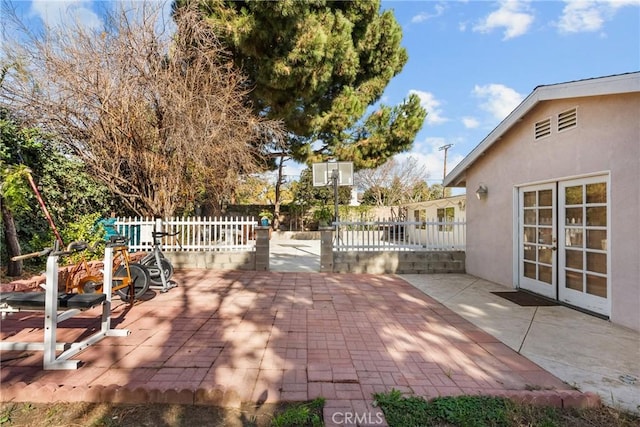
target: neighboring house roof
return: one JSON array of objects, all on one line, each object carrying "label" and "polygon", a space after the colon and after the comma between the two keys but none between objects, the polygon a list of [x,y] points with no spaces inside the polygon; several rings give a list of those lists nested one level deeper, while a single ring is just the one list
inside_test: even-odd
[{"label": "neighboring house roof", "polygon": [[405,203],[400,206],[412,209],[419,207],[425,207],[433,205],[438,207],[449,206],[456,204],[462,200],[466,200],[466,194],[459,195],[451,196],[445,198],[416,202]]},{"label": "neighboring house roof", "polygon": [[493,145],[499,141],[506,132],[519,122],[521,118],[538,104],[545,101],[570,98],[640,92],[640,72],[635,72],[603,77],[587,79],[556,84],[537,86],[529,96],[523,101],[487,136],[444,178],[444,186],[463,186],[466,182],[466,170]]}]

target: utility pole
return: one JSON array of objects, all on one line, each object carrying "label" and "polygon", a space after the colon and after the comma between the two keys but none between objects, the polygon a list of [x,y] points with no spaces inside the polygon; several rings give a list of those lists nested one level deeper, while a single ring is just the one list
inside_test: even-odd
[{"label": "utility pole", "polygon": [[446,145],[439,147],[439,151],[444,151],[444,159],[443,180],[443,190],[442,197],[445,198],[446,196],[445,192],[446,193],[444,185],[444,181],[446,176],[447,170],[447,152],[449,148],[453,146],[453,144],[446,144]]}]

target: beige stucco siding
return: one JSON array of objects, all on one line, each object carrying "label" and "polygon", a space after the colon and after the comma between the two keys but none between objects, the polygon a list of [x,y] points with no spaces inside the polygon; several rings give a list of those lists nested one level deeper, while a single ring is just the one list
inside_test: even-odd
[{"label": "beige stucco siding", "polygon": [[[554,181],[598,173],[608,174],[610,178],[610,191],[611,309],[611,320],[640,331],[640,93],[558,100],[540,103],[524,117],[483,155],[476,160],[466,172],[467,196],[467,271],[471,274],[514,287],[514,218],[516,209],[514,195],[516,187],[528,184]],[[558,133],[555,126],[558,113],[577,107],[578,127]],[[549,117],[552,119],[552,135],[534,142],[534,123]],[[481,182],[488,187],[488,197],[484,200],[475,199],[475,191]]]}]

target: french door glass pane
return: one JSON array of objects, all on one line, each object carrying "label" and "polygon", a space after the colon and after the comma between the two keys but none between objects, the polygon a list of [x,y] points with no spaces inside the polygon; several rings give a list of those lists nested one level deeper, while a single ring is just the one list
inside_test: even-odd
[{"label": "french door glass pane", "polygon": [[539,227],[539,239],[538,243],[543,244],[549,245],[552,244],[552,228],[550,227]]},{"label": "french door glass pane", "polygon": [[553,194],[552,190],[541,190],[543,191],[539,191],[539,206],[552,206],[553,204],[552,196]]},{"label": "french door glass pane", "polygon": [[580,184],[580,186],[566,187],[565,192],[565,205],[575,205],[582,204],[583,196],[583,188]]},{"label": "french door glass pane", "polygon": [[574,290],[583,291],[583,273],[566,270],[566,287]]},{"label": "french door glass pane", "polygon": [[549,284],[552,284],[552,268],[548,266],[541,265],[540,264],[538,268],[539,272],[539,275],[538,280]]},{"label": "french door glass pane", "polygon": [[606,187],[606,183],[596,183],[592,184],[586,184],[586,193],[587,203],[606,203],[607,201]]},{"label": "french door glass pane", "polygon": [[565,264],[567,268],[577,269],[582,270],[583,268],[583,252],[574,250],[565,250]]},{"label": "french door glass pane", "polygon": [[566,221],[566,225],[579,225],[583,224],[583,210],[582,206],[577,208],[565,208]]},{"label": "french door glass pane", "polygon": [[553,252],[550,248],[546,247],[539,247],[538,250],[538,261],[542,263],[549,264],[553,263],[552,262],[552,258]]},{"label": "french door glass pane", "polygon": [[606,274],[607,272],[607,257],[605,253],[601,253],[587,252],[586,255],[586,270],[599,273]]},{"label": "french door glass pane", "polygon": [[586,215],[587,221],[586,219],[587,226],[606,226],[607,224],[606,210],[606,206],[599,207],[586,207]]},{"label": "french door glass pane", "polygon": [[539,215],[538,213],[539,219],[538,225],[552,225],[553,213],[552,209],[539,209]]},{"label": "french door glass pane", "polygon": [[524,210],[524,224],[527,225],[536,225],[536,214],[535,210],[528,209],[530,210]]},{"label": "french door glass pane", "polygon": [[597,249],[605,251],[607,250],[607,234],[606,230],[587,230],[587,248],[592,249]]},{"label": "french door glass pane", "polygon": [[524,276],[532,279],[536,279],[536,265],[528,262],[524,262]]},{"label": "french door glass pane", "polygon": [[586,292],[590,294],[605,298],[607,297],[607,278],[588,274],[586,276],[587,281],[586,288]]},{"label": "french door glass pane", "polygon": [[536,243],[536,228],[534,227],[525,227],[524,230],[524,242],[529,243]]},{"label": "french door glass pane", "polygon": [[534,191],[530,192],[525,192],[524,195],[523,199],[524,207],[535,207],[536,205],[536,193],[537,192]]},{"label": "french door glass pane", "polygon": [[524,248],[524,259],[527,260],[536,261],[536,255],[535,246],[525,245]]},{"label": "french door glass pane", "polygon": [[581,248],[583,244],[583,232],[582,228],[567,228],[565,231],[565,246],[572,247]]}]

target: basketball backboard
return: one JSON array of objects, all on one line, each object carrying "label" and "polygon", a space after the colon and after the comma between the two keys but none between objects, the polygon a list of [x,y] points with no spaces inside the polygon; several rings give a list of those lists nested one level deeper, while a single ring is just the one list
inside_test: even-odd
[{"label": "basketball backboard", "polygon": [[353,162],[326,162],[322,163],[312,163],[313,185],[315,187],[321,187],[333,184],[333,177],[336,172],[337,174],[337,185],[342,186],[349,186],[353,185]]}]

